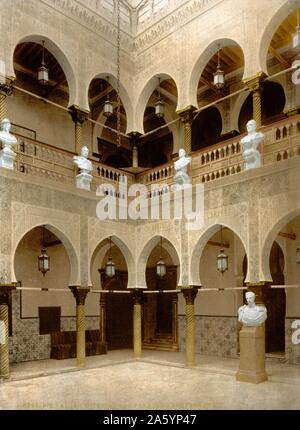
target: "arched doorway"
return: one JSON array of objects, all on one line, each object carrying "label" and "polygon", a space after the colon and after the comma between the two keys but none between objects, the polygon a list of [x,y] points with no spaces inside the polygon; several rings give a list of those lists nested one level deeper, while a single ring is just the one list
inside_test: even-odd
[{"label": "arched doorway", "polygon": [[[265,341],[266,353],[283,353],[285,350],[285,326],[286,304],[286,294],[284,288],[267,288],[264,292],[264,300],[267,311],[267,319],[265,325]],[[283,286],[285,282],[284,270],[285,266],[285,258],[282,249],[276,241],[274,241],[271,250],[269,260],[270,269],[273,285],[279,285]],[[245,255],[243,263],[244,280],[246,278],[247,268],[247,258]],[[246,303],[245,294],[244,295],[244,303]]]},{"label": "arched doorway", "polygon": [[[171,248],[171,244],[165,239],[153,248],[148,259],[146,269],[146,279],[147,289],[151,291],[160,291],[157,293],[144,294],[143,336],[143,348],[174,351],[178,351],[177,328],[177,294],[165,292],[169,290],[175,290],[177,285],[177,266],[174,261]],[[166,266],[166,274],[162,277],[158,276],[156,265],[162,256]]]},{"label": "arched doorway", "polygon": [[[102,289],[112,291],[101,296],[105,300],[106,316],[106,322],[105,320],[107,346],[108,350],[114,350],[119,349],[132,348],[133,342],[132,295],[127,293],[128,271],[126,260],[121,250],[114,241],[114,237],[111,237],[111,243],[109,238],[102,241],[97,247],[93,254],[91,266],[91,272],[92,284],[96,286],[100,284]],[[110,257],[115,265],[115,275],[112,277],[106,276],[105,265]],[[121,291],[117,294],[115,291]]]},{"label": "arched doorway", "polygon": [[[286,296],[284,288],[275,289],[271,288],[266,290],[265,305],[267,309],[268,317],[265,325],[266,331],[266,353],[285,352],[285,325],[286,303]],[[276,241],[274,242],[271,250],[269,262],[273,285],[285,285],[284,269],[285,261],[283,251]]]}]

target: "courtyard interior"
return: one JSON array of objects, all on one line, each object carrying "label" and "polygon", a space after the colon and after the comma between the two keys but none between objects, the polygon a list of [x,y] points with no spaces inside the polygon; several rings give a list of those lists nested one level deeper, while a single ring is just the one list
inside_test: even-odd
[{"label": "courtyard interior", "polygon": [[192,369],[184,368],[185,354],[180,352],[144,351],[141,359],[135,360],[131,350],[110,351],[106,356],[94,356],[86,358],[86,367],[78,370],[75,359],[61,360],[44,360],[11,364],[11,379],[0,382],[0,410],[8,409],[23,410],[57,410],[87,410],[91,409],[106,410],[154,409],[189,410],[272,410],[296,410],[300,408],[300,374],[299,367],[285,364],[283,358],[267,357],[266,367],[269,378],[267,382],[256,384],[237,382],[235,376],[238,366],[238,359],[196,355],[196,367]]}]

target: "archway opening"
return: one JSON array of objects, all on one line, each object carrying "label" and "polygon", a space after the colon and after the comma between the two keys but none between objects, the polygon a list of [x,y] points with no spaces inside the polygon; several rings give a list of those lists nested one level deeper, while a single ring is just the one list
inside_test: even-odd
[{"label": "archway opening", "polygon": [[[194,76],[197,70],[201,77],[196,76],[198,81],[197,92],[197,102],[199,107],[203,107],[223,97],[229,93],[235,91],[243,86],[242,80],[244,71],[244,57],[242,49],[237,43],[232,40],[226,39],[221,39],[211,43],[201,57],[202,61],[199,59],[195,67]],[[234,137],[238,132],[234,128],[234,118],[230,118],[230,103],[228,100],[218,103],[218,109],[214,106],[204,110],[195,118],[193,126],[193,145],[193,150],[201,149],[227,139]],[[214,75],[218,67],[218,63],[223,72],[224,80],[224,86],[216,86],[214,82]]]},{"label": "archway opening", "polygon": [[[56,46],[49,40],[45,40],[44,53],[45,64],[49,72],[49,78],[47,84],[42,84],[38,79],[38,70],[42,62],[43,48],[42,43],[43,37],[33,37],[18,44],[15,49],[13,57],[14,69],[16,77],[15,85],[23,89],[64,107],[68,107],[72,90],[72,97],[75,97],[74,77],[69,69],[66,70],[58,58],[63,59],[63,55]],[[36,140],[68,150],[74,150],[70,145],[74,139],[74,128],[68,112],[48,103],[43,102],[28,94],[15,90],[13,98],[7,99],[9,116],[11,114],[11,121],[13,125],[12,130],[25,140]],[[68,82],[69,77],[73,82]]]},{"label": "archway opening", "polygon": [[[285,94],[282,86],[278,83],[270,81],[267,81],[262,84],[261,102],[262,108],[261,112],[262,120],[262,125],[266,125],[275,121],[280,120],[286,116],[283,112],[285,104]],[[252,94],[249,94],[243,104],[239,114],[238,124],[240,132],[243,133],[246,131],[246,125],[249,120],[253,118],[253,107]]]},{"label": "archway opening", "polygon": [[[128,267],[124,256],[121,250],[114,242],[114,238],[112,238],[111,244],[109,239],[106,239],[99,244],[93,254],[91,265],[91,275],[92,285],[99,287],[100,284],[103,290],[116,291],[126,291],[128,280]],[[104,298],[106,303],[106,338],[108,350],[112,350],[128,348],[132,348],[133,342],[133,336],[132,327],[133,323],[132,316],[132,299],[131,294],[119,293],[113,293],[111,294],[105,294]],[[107,276],[105,269],[106,264],[110,256],[115,265],[115,275],[112,277]]]},{"label": "archway opening", "polygon": [[193,122],[192,127],[192,151],[200,150],[206,147],[214,144],[221,140],[220,136],[222,131],[222,119],[221,115],[219,111],[216,107],[211,107],[202,111]]},{"label": "archway opening", "polygon": [[[130,161],[132,156],[132,152],[129,139],[124,136],[121,136],[120,146],[117,146],[117,136],[116,132],[118,128],[118,99],[117,92],[114,85],[115,81],[114,77],[110,76],[105,77],[101,75],[101,77],[97,77],[92,80],[89,87],[88,94],[91,116],[93,120],[103,123],[107,128],[94,124],[92,125],[93,155],[105,164],[118,168],[127,167],[131,165]],[[125,134],[127,126],[127,115],[121,98],[120,103],[120,131]],[[111,107],[111,111],[106,111],[107,102],[109,102]]]},{"label": "archway opening", "polygon": [[[169,78],[163,79],[159,82],[157,77],[157,83],[154,90],[148,100],[144,113],[143,122],[144,132],[146,133],[158,129],[156,132],[142,139],[139,154],[139,165],[145,167],[156,167],[159,165],[167,163],[171,158],[173,151],[174,143],[174,138],[176,134],[176,128],[172,127],[159,128],[176,118],[177,94],[177,88],[173,79]],[[159,100],[161,100],[164,105],[164,116],[158,116],[155,112],[155,105]]]},{"label": "archway opening", "polygon": [[[243,292],[240,288],[244,286],[243,263],[246,251],[241,240],[235,232],[226,226],[216,225],[209,229],[201,242],[201,248],[198,247],[197,258],[195,254],[192,262],[198,266],[202,291],[198,293],[195,303],[196,327],[196,333],[199,333],[196,338],[196,351],[201,354],[231,357],[236,357],[238,349],[238,336],[239,328],[237,324],[237,310],[243,303]],[[221,253],[221,249],[228,258],[227,263],[227,270],[222,273],[218,268],[218,257]],[[182,307],[179,312],[183,311]]]},{"label": "archway opening", "polygon": [[[178,276],[178,263],[175,250],[169,241],[162,239],[152,250],[148,258],[146,266],[146,282],[148,290],[159,291],[158,293],[148,294],[144,294],[144,309],[143,326],[144,330],[143,343],[143,347],[149,349],[153,349],[174,351],[178,350],[177,329],[177,293],[168,293],[167,291],[176,289]],[[157,273],[157,263],[162,258],[166,267],[166,272],[164,276],[160,277]]]}]

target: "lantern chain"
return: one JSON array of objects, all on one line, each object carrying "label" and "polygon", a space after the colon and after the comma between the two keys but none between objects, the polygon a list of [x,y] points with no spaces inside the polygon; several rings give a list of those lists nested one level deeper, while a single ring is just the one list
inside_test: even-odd
[{"label": "lantern chain", "polygon": [[120,91],[120,44],[121,40],[120,29],[120,0],[117,0],[117,147],[121,147],[121,137],[120,133],[121,125],[120,111],[121,106]]}]

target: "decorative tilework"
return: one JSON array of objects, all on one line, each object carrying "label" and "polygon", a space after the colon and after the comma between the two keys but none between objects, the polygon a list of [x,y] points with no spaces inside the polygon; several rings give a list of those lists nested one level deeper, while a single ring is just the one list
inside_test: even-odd
[{"label": "decorative tilework", "polygon": [[[196,353],[215,356],[230,357],[237,357],[238,339],[238,325],[237,318],[233,317],[203,316],[195,316],[195,335],[196,339],[195,348]],[[185,348],[185,315],[178,315],[179,333],[179,347],[182,352]]]},{"label": "decorative tilework", "polygon": [[[13,324],[13,336],[9,338],[9,348],[10,362],[17,362],[37,360],[48,359],[50,358],[50,335],[39,335],[39,318],[20,318],[20,293],[17,291],[12,291],[12,302],[13,314],[12,318]],[[76,317],[61,317],[61,331],[69,331],[76,330]],[[95,329],[99,327],[99,317],[86,317],[86,330]]]}]

